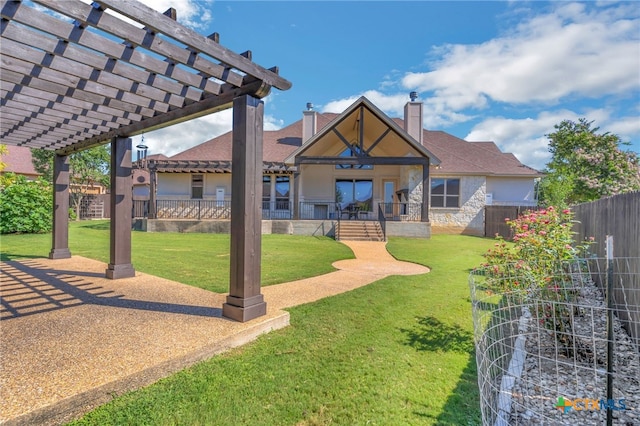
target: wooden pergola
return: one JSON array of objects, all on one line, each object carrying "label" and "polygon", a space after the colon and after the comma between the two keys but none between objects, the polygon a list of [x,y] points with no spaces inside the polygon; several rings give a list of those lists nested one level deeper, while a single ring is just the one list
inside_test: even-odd
[{"label": "wooden pergola", "polygon": [[89,4],[76,0],[34,0],[30,3],[1,0],[1,64],[0,143],[55,151],[54,170],[54,214],[51,259],[68,258],[69,155],[74,152],[111,143],[111,207],[110,260],[105,275],[112,279],[132,277],[135,273],[131,260],[132,185],[131,180],[131,137],[233,107],[232,209],[235,213],[231,226],[231,272],[230,294],[223,308],[223,316],[244,322],[267,312],[260,290],[262,148],[264,98],[273,87],[286,91],[292,84],[279,76],[277,67],[266,69],[252,62],[250,51],[238,54],[220,45],[218,33],[205,37],[177,23],[175,10],[159,13],[134,0],[99,0]]}]

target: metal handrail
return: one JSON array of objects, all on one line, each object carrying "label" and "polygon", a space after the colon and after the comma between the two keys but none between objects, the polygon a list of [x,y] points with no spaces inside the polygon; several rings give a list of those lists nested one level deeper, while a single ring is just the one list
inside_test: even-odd
[{"label": "metal handrail", "polygon": [[386,233],[386,217],[383,209],[382,204],[378,204],[378,221],[380,224],[382,231],[383,235],[383,239],[386,243],[387,240]]}]

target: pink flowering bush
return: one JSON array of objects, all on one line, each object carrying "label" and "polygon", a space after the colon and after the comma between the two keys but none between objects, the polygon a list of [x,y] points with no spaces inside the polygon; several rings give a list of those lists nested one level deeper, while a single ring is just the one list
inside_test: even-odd
[{"label": "pink flowering bush", "polygon": [[569,209],[559,210],[552,206],[543,210],[526,212],[516,219],[505,219],[513,233],[513,244],[508,244],[501,235],[496,236],[495,247],[487,252],[484,256],[487,262],[483,265],[487,270],[495,290],[503,291],[532,288],[530,286],[545,287],[549,284],[549,277],[557,275],[563,262],[571,260],[577,257],[585,256],[592,241],[587,241],[579,245],[574,245],[572,225],[574,223],[573,214]]},{"label": "pink flowering bush", "polygon": [[488,291],[506,294],[510,297],[525,297],[534,305],[539,321],[548,329],[553,330],[563,336],[572,321],[568,303],[573,297],[573,287],[570,274],[576,263],[568,263],[576,258],[588,256],[588,247],[593,243],[593,238],[578,245],[574,243],[572,225],[575,221],[572,213],[569,209],[559,210],[551,206],[543,210],[526,212],[516,219],[505,219],[513,233],[513,243],[507,243],[501,236],[497,236],[495,246],[485,254],[486,262],[482,265],[487,279]]}]

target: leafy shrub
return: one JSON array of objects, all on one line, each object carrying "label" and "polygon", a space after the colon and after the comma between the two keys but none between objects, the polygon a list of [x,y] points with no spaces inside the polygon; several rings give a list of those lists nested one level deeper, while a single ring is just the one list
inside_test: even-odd
[{"label": "leafy shrub", "polygon": [[500,236],[496,236],[498,243],[484,255],[487,261],[483,266],[487,280],[487,290],[505,294],[509,298],[517,298],[532,306],[537,319],[545,328],[554,332],[559,341],[569,349],[573,344],[567,337],[572,327],[573,314],[570,308],[571,302],[575,297],[572,275],[575,271],[576,263],[571,261],[579,257],[586,257],[589,247],[593,242],[593,238],[578,245],[574,245],[572,225],[576,222],[573,218],[573,214],[569,209],[559,210],[551,206],[544,210],[526,212],[516,219],[505,219],[513,232],[513,243],[509,244]]},{"label": "leafy shrub", "polygon": [[4,234],[13,233],[38,233],[51,231],[52,226],[52,213],[53,205],[52,188],[50,184],[44,180],[28,181],[24,176],[9,174],[3,177],[0,187],[0,233]]},{"label": "leafy shrub", "polygon": [[[507,244],[502,236],[496,236],[497,241],[494,248],[489,250],[484,256],[487,261],[484,265],[492,278],[491,283],[497,291],[503,291],[536,287],[543,288],[549,285],[550,277],[558,275],[566,262],[587,254],[589,246],[593,243],[593,239],[578,245],[574,245],[572,225],[576,222],[573,218],[573,214],[569,209],[559,210],[551,206],[546,209],[538,211],[527,211],[515,220],[507,218],[506,222],[513,231],[513,244]],[[515,276],[521,277],[521,280],[511,279]]]}]

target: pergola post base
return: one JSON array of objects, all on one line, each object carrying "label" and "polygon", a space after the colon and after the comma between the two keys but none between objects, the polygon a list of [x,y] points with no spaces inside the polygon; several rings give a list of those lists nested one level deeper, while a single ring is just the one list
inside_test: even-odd
[{"label": "pergola post base", "polygon": [[222,316],[238,321],[244,322],[266,314],[266,304],[260,290],[261,270],[262,193],[263,147],[263,120],[264,102],[247,94],[234,99],[233,106],[232,188],[231,212],[233,212],[230,225],[230,289],[227,301],[223,306]]},{"label": "pergola post base", "polygon": [[131,234],[132,212],[131,155],[131,147],[132,143],[130,138],[114,138],[111,144],[112,151],[111,158],[111,196],[110,215],[111,219],[110,228],[110,261],[105,273],[106,278],[111,279],[129,278],[135,276],[135,271],[131,262]]},{"label": "pergola post base", "polygon": [[49,254],[49,259],[64,259],[69,258],[71,257],[71,253],[69,249],[67,248],[59,248],[55,249],[52,249]]},{"label": "pergola post base", "polygon": [[111,279],[118,279],[134,277],[135,275],[135,270],[132,264],[117,264],[119,265],[108,264],[107,270],[106,268],[105,273],[106,278]]},{"label": "pergola post base", "polygon": [[227,296],[227,303],[223,303],[223,310],[222,315],[227,318],[241,322],[246,322],[261,316],[266,315],[267,307],[262,294],[248,298],[240,298],[231,296]]},{"label": "pergola post base", "polygon": [[71,253],[68,247],[69,206],[69,192],[70,174],[69,157],[65,155],[59,155],[55,154],[53,164],[53,202],[54,208],[53,213],[52,236],[52,243],[51,250],[49,254],[49,259],[63,259],[71,257]]}]

